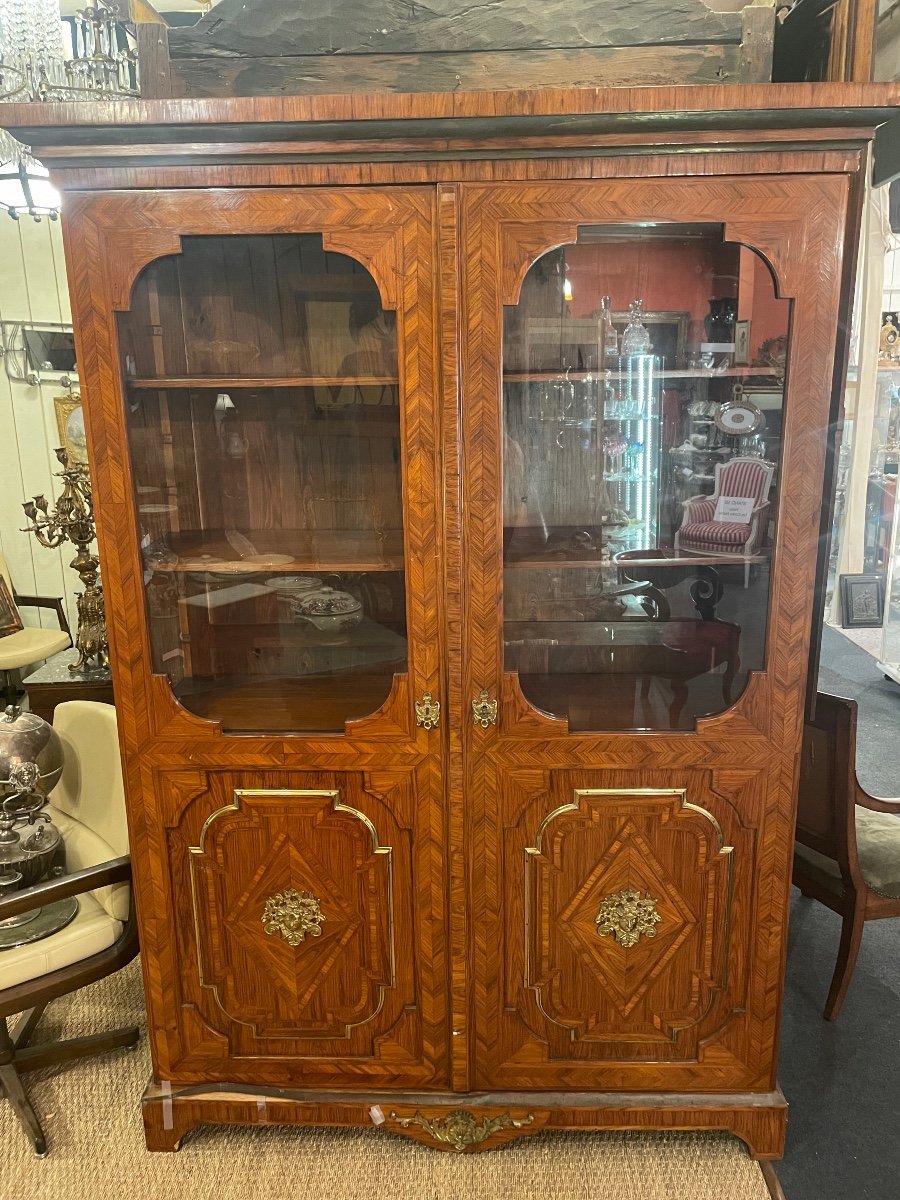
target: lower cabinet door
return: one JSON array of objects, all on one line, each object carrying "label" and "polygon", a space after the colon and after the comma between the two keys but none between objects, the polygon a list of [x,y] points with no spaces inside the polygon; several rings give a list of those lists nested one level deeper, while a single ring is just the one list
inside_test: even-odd
[{"label": "lower cabinet door", "polygon": [[688,769],[675,772],[539,770],[483,761],[485,809],[485,869],[474,868],[474,911],[498,935],[476,940],[476,1080],[479,1087],[605,1090],[738,1090],[759,1082],[751,1027],[747,1020],[748,919],[754,879],[755,836],[738,814],[759,811],[765,772]]},{"label": "lower cabinet door", "polygon": [[[433,806],[423,805],[424,828],[419,815],[417,772],[224,772],[180,770],[159,775],[157,797],[173,818],[167,833],[177,945],[169,950],[175,996],[166,997],[164,1022],[156,1025],[157,1051],[179,1080],[216,1078],[335,1086],[442,1083],[446,1073],[445,982],[432,967],[442,960],[443,920],[439,879],[433,880],[432,836],[428,823]],[[161,946],[154,957],[165,963],[167,950]]]}]

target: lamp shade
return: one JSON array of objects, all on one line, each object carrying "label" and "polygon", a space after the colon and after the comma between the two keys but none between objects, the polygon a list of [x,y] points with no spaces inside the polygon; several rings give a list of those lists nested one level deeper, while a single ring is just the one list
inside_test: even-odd
[{"label": "lamp shade", "polygon": [[49,181],[49,173],[43,165],[32,160],[12,159],[0,164],[0,209],[5,209],[10,216],[17,220],[22,215],[29,215],[38,221],[45,215],[54,221],[59,217],[60,197]]}]

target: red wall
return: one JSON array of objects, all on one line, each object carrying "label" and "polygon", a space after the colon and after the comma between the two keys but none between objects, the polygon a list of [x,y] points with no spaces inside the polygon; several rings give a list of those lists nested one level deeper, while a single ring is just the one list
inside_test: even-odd
[{"label": "red wall", "polygon": [[[642,297],[645,311],[688,311],[691,316],[687,342],[696,344],[706,339],[704,324],[711,297],[737,296],[741,249],[733,244],[715,244],[707,240],[655,239],[640,242],[583,243],[565,248],[567,274],[572,286],[571,315],[577,319],[598,315],[601,295],[610,294],[613,311],[626,311],[631,300]],[[786,332],[789,302],[776,300],[771,274],[762,259],[753,255],[750,345],[751,362],[763,340]]]}]

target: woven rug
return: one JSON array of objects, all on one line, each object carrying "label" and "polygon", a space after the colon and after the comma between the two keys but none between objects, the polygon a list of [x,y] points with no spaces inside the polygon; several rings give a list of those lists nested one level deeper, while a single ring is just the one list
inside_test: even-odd
[{"label": "woven rug", "polygon": [[[145,1036],[137,1047],[26,1076],[26,1085],[43,1122],[51,1153],[43,1161],[35,1158],[8,1105],[0,1099],[0,1200],[482,1200],[768,1200],[769,1193],[759,1169],[740,1141],[725,1134],[539,1133],[486,1154],[458,1155],[433,1151],[382,1131],[220,1127],[204,1127],[186,1137],[178,1154],[146,1152],[138,1104],[151,1070]],[[77,1036],[144,1020],[138,962],[118,974],[51,1004],[34,1037],[34,1044],[58,1035]]]}]

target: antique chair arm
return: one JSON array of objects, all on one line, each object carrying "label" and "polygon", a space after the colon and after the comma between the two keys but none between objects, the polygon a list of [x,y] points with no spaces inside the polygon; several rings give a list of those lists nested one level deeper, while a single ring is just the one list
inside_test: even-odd
[{"label": "antique chair arm", "polygon": [[39,906],[109,885],[130,882],[132,873],[130,854],[65,875],[57,879],[46,880],[0,899],[0,919],[15,916]]},{"label": "antique chair arm", "polygon": [[50,597],[15,594],[14,599],[17,607],[34,607],[52,609],[56,612],[60,629],[71,637],[71,630],[65,612],[62,599],[58,597]]},{"label": "antique chair arm", "polygon": [[[870,810],[894,815],[900,818],[900,798],[885,798],[875,797],[864,790],[857,780],[856,787],[855,803],[861,807]],[[900,830],[900,823],[897,828]]]}]

